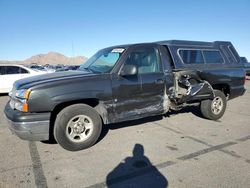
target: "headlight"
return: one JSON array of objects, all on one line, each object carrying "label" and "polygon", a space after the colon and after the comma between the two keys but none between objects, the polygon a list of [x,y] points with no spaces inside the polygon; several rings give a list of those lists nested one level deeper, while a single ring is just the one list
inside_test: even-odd
[{"label": "headlight", "polygon": [[13,109],[16,109],[23,112],[28,112],[28,106],[27,101],[31,92],[31,90],[29,89],[23,89],[19,90],[16,90],[15,93],[11,93],[10,95],[11,99],[10,104]]},{"label": "headlight", "polygon": [[15,97],[23,99],[28,99],[31,91],[30,89],[20,89],[22,90],[17,90],[15,96]]},{"label": "headlight", "polygon": [[[19,100],[21,101],[15,101],[14,103],[14,107],[13,105],[14,109],[16,109],[23,112],[27,112],[28,111],[27,104],[24,100]],[[27,107],[24,107],[25,106]]]}]

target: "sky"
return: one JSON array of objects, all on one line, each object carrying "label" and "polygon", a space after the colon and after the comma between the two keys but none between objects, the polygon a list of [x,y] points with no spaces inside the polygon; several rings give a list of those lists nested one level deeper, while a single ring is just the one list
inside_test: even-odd
[{"label": "sky", "polygon": [[149,0],[37,0],[0,0],[0,60],[23,60],[37,54],[46,53],[53,51],[61,53],[69,57],[83,55],[89,57],[102,48],[114,45],[176,39],[185,40],[211,41],[224,40],[232,42],[240,55],[247,57],[250,61],[250,1],[248,0]]}]

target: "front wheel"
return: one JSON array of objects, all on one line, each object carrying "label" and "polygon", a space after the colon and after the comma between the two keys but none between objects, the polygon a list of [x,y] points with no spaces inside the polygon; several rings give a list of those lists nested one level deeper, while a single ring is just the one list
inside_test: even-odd
[{"label": "front wheel", "polygon": [[220,119],[223,115],[225,111],[227,105],[227,101],[224,93],[219,90],[214,90],[214,92],[215,96],[213,100],[207,100],[201,101],[200,107],[202,115],[206,118],[212,120],[216,120]]},{"label": "front wheel", "polygon": [[91,146],[97,141],[101,133],[102,126],[102,122],[100,117],[96,110],[89,106],[84,104],[75,104],[65,108],[58,114],[55,122],[54,131],[54,136],[56,140],[64,149],[72,151],[82,150]]}]

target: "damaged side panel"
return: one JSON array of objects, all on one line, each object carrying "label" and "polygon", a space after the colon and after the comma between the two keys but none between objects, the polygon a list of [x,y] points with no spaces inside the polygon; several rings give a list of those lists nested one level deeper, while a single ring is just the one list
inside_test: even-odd
[{"label": "damaged side panel", "polygon": [[157,86],[147,87],[139,84],[133,87],[133,90],[131,90],[131,82],[129,86],[120,84],[119,87],[113,87],[113,100],[105,101],[100,102],[95,108],[101,116],[103,120],[104,124],[113,123],[124,121],[132,120],[155,115],[163,114],[167,112],[171,109],[176,110],[181,108],[186,103],[193,101],[197,101],[214,98],[214,94],[212,86],[206,81],[201,79],[198,71],[173,71],[173,84],[171,87],[167,87],[164,81],[161,86]]},{"label": "damaged side panel", "polygon": [[[151,116],[158,115],[163,113],[163,108],[162,103],[163,105],[162,99],[163,99],[162,95],[157,95],[156,97],[157,101],[143,101],[143,99],[132,99],[120,102],[118,102],[114,105],[115,109],[119,109],[122,108],[123,110],[124,111],[115,110],[115,111],[112,116],[113,117],[109,117],[109,123],[112,123],[124,121],[133,120],[145,117]],[[132,104],[137,104],[135,105],[136,107],[134,108],[129,110],[125,110],[124,108],[125,106],[129,106]]]},{"label": "damaged side panel", "polygon": [[212,86],[206,81],[201,79],[198,71],[189,70],[191,71],[186,70],[188,71],[179,71],[173,72],[174,76],[174,86],[170,88],[169,87],[170,93],[170,97],[169,95],[170,100],[175,102],[175,104],[180,104],[191,101],[207,99],[212,99],[214,98],[214,94]]}]

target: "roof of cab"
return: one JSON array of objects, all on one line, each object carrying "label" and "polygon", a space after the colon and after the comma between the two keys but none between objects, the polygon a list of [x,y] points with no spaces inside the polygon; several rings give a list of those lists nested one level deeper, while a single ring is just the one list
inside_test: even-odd
[{"label": "roof of cab", "polygon": [[231,45],[231,42],[227,41],[218,41],[210,42],[196,41],[180,40],[169,40],[165,41],[161,41],[155,42],[158,44],[172,46],[176,46],[174,45],[179,46],[203,46],[203,47],[205,46],[210,47],[222,45]]},{"label": "roof of cab", "polygon": [[217,41],[211,42],[197,41],[179,40],[166,40],[164,41],[149,42],[143,43],[137,43],[131,44],[117,45],[109,47],[107,48],[127,48],[133,46],[147,44],[151,44],[153,43],[162,45],[173,46],[196,46],[209,47],[213,47],[223,45],[229,46],[227,45],[232,45],[231,42],[227,41]]}]

